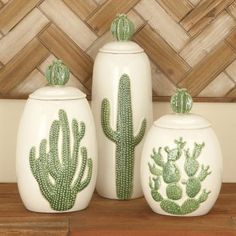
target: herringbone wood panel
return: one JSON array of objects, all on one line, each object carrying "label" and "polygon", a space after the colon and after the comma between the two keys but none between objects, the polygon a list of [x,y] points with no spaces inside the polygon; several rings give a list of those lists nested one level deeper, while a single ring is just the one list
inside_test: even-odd
[{"label": "herringbone wood panel", "polygon": [[0,0],[0,98],[27,98],[28,94],[46,84],[43,74],[47,65],[56,58],[61,58],[69,67],[72,74],[70,84],[78,87],[90,96],[91,91],[93,62],[100,47],[112,39],[109,29],[112,19],[119,13],[127,13],[130,19],[135,23],[136,29],[133,39],[143,47],[151,60],[153,87],[153,100],[167,100],[177,87],[186,87],[197,101],[217,101],[232,102],[236,101],[236,0],[123,0]]}]

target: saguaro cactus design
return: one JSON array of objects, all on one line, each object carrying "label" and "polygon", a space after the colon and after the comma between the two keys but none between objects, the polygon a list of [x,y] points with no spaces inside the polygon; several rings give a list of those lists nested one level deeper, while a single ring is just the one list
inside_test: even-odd
[{"label": "saguaro cactus design", "polygon": [[[204,181],[207,176],[211,174],[209,170],[209,166],[200,165],[197,159],[201,153],[205,143],[199,144],[195,143],[193,151],[190,153],[189,149],[184,149],[186,142],[185,143],[181,137],[179,140],[175,140],[176,148],[171,149],[168,147],[164,147],[167,157],[167,161],[165,161],[162,152],[162,147],[159,148],[158,153],[154,148],[151,157],[155,163],[148,163],[151,175],[149,180],[149,184],[151,191],[152,198],[156,201],[160,203],[160,207],[166,212],[170,214],[177,215],[185,215],[193,212],[199,208],[200,204],[207,200],[208,196],[211,193],[205,189],[201,190],[201,182]],[[185,156],[184,170],[188,178],[187,180],[181,179],[181,171],[177,165],[177,161],[183,156],[183,152]],[[161,194],[159,190],[163,183],[166,188],[166,197]],[[185,186],[185,190],[187,198],[185,200],[183,197],[183,192]]]},{"label": "saguaro cactus design", "polygon": [[135,152],[135,148],[140,142],[144,136],[146,128],[146,118],[142,122],[141,127],[137,135],[134,137],[133,128],[133,124],[132,109],[131,98],[130,79],[127,74],[123,74],[120,79],[119,83],[118,98],[118,108],[117,117],[116,130],[113,130],[110,124],[110,103],[107,98],[103,99],[101,109],[101,122],[103,130],[106,136],[112,141],[116,144],[116,191],[118,199],[127,199],[131,198],[133,190],[133,177]]},{"label": "saguaro cactus design", "polygon": [[[52,209],[58,211],[65,211],[71,209],[74,205],[77,194],[85,188],[90,182],[92,175],[92,160],[87,157],[87,151],[86,147],[80,147],[80,143],[85,134],[85,126],[84,122],[78,123],[77,119],[72,119],[73,147],[71,150],[71,141],[69,124],[66,112],[62,108],[59,112],[59,120],[54,120],[50,128],[49,135],[49,143],[45,138],[40,142],[39,153],[39,157],[36,159],[36,147],[34,146],[30,149],[29,160],[32,173],[38,183],[41,193],[49,203]],[[58,151],[59,143],[60,129],[62,133],[62,144],[61,146],[62,150]]]}]

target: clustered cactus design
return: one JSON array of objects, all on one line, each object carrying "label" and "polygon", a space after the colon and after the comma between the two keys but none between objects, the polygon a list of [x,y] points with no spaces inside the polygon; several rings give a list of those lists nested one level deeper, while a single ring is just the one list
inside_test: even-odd
[{"label": "clustered cactus design", "polygon": [[141,126],[140,130],[136,136],[134,136],[133,131],[133,126],[132,109],[131,98],[130,79],[127,74],[123,74],[120,79],[119,83],[118,98],[118,108],[117,117],[116,130],[113,130],[110,123],[110,103],[107,98],[103,99],[101,109],[101,122],[103,130],[106,136],[112,141],[116,144],[116,191],[118,199],[127,199],[131,198],[133,190],[133,182],[134,160],[134,156],[135,148],[141,141],[144,136],[146,128],[146,119],[143,120]]},{"label": "clustered cactus design", "polygon": [[[185,143],[181,137],[177,140],[175,140],[176,147],[172,149],[168,147],[163,148],[167,157],[167,161],[164,160],[162,152],[162,147],[159,148],[157,153],[154,147],[151,157],[154,162],[154,164],[148,163],[151,175],[149,181],[149,185],[151,192],[152,197],[155,201],[160,202],[160,207],[166,212],[170,214],[177,215],[185,215],[193,212],[199,208],[200,204],[207,200],[208,196],[211,193],[205,189],[201,190],[201,182],[203,182],[207,176],[211,174],[209,170],[209,166],[200,165],[197,159],[201,153],[205,143],[199,144],[195,143],[194,148],[192,152],[188,149],[184,149],[186,142]],[[185,159],[184,166],[184,170],[188,177],[188,180],[181,180],[181,173],[178,167],[177,162],[183,155],[184,153]],[[161,184],[163,184],[163,180],[166,186],[166,198],[159,191]],[[183,199],[183,187],[185,187],[185,191],[188,199]],[[182,204],[179,204],[178,200],[184,200]]]},{"label": "clustered cactus design", "polygon": [[113,21],[111,25],[111,32],[114,37],[118,41],[128,41],[132,36],[134,32],[134,26],[133,22],[128,19],[127,15],[123,14],[119,14]]},{"label": "clustered cactus design", "polygon": [[[50,128],[49,135],[49,143],[45,138],[40,142],[39,153],[39,157],[36,159],[36,148],[34,145],[30,151],[29,160],[32,173],[38,183],[41,193],[50,204],[52,209],[58,211],[65,211],[71,209],[74,205],[77,194],[85,188],[87,187],[90,182],[92,175],[92,160],[87,157],[87,151],[86,147],[80,147],[80,143],[85,134],[85,126],[84,122],[79,122],[75,119],[72,120],[72,130],[74,142],[73,143],[73,148],[71,151],[71,141],[69,124],[66,112],[62,108],[59,112],[59,120],[54,120]],[[62,149],[60,153],[58,149],[60,129],[62,133]],[[79,151],[81,155],[80,167],[78,166],[79,160]]]}]

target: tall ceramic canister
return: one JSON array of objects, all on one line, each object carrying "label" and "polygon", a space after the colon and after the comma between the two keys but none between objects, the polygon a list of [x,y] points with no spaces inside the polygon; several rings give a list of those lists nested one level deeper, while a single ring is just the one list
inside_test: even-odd
[{"label": "tall ceramic canister", "polygon": [[114,19],[111,26],[111,32],[117,41],[105,44],[99,51],[96,57],[93,72],[92,97],[92,110],[94,115],[97,131],[99,156],[98,157],[98,176],[96,188],[100,195],[107,198],[124,200],[141,197],[143,195],[140,180],[140,166],[141,152],[145,135],[152,122],[152,102],[151,73],[149,60],[143,49],[135,42],[129,41],[134,31],[134,25],[123,13]]},{"label": "tall ceramic canister", "polygon": [[175,95],[172,96],[171,103],[173,113],[166,115],[155,121],[147,135],[143,149],[141,165],[141,176],[144,195],[149,205],[154,212],[165,215],[180,216],[200,216],[208,213],[213,206],[219,194],[222,180],[222,159],[220,147],[216,136],[209,121],[198,115],[190,113],[192,105],[192,99],[186,89],[178,89]]},{"label": "tall ceramic canister", "polygon": [[79,89],[72,87],[64,86],[69,78],[69,70],[59,59],[47,68],[46,75],[49,85],[39,89],[32,93],[26,103],[19,127],[17,142],[17,155],[16,160],[17,182],[21,198],[26,208],[31,211],[50,213],[68,212],[81,210],[87,207],[94,191],[97,171],[97,151],[95,127],[91,111],[85,95]]}]

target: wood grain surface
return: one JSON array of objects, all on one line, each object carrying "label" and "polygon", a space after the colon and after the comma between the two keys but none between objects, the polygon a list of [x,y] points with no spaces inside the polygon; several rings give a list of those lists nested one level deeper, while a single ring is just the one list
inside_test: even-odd
[{"label": "wood grain surface", "polygon": [[[72,72],[72,80],[70,84],[79,88],[91,98],[91,92],[93,63],[99,48],[108,42],[113,40],[109,30],[113,18],[120,13],[127,13],[129,17],[135,24],[135,33],[133,39],[143,47],[151,60],[152,68],[153,100],[168,101],[177,87],[184,87],[188,88],[195,101],[222,102],[236,102],[236,0],[111,0],[0,0],[0,98],[27,98],[30,93],[46,84],[43,80],[45,66],[54,59],[59,58],[63,59]],[[35,42],[39,51],[39,55],[35,55],[35,51],[30,49]]]},{"label": "wood grain surface", "polygon": [[31,212],[25,209],[19,196],[16,184],[0,184],[0,235],[41,236],[41,235],[58,236],[70,235],[77,236],[90,236],[99,235],[108,236],[113,235],[126,236],[157,236],[155,235],[168,236],[172,235],[179,236],[236,236],[236,184],[223,184],[219,198],[213,208],[208,215],[199,217],[189,217],[184,218],[180,217],[172,217],[159,215],[151,211],[144,198],[127,201],[121,201],[105,199],[100,197],[95,193],[88,208],[80,212],[57,214],[46,214]]}]

